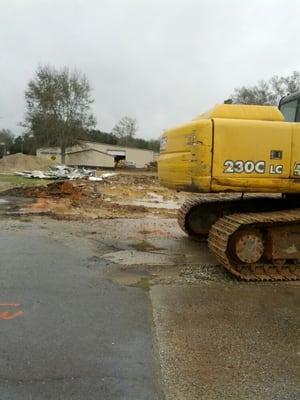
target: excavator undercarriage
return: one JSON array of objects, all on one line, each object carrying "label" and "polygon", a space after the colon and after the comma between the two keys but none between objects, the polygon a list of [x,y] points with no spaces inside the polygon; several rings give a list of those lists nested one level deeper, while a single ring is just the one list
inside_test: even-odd
[{"label": "excavator undercarriage", "polygon": [[238,278],[249,281],[263,281],[296,280],[300,279],[300,196],[259,196],[251,195],[242,198],[238,195],[211,195],[196,197],[185,202],[179,211],[178,218],[179,226],[190,236],[196,239],[207,239],[210,250],[227,270]]}]

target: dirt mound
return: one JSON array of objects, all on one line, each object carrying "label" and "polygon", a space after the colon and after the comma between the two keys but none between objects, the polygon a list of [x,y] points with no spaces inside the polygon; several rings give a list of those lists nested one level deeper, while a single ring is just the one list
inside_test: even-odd
[{"label": "dirt mound", "polygon": [[0,173],[8,173],[25,170],[47,170],[48,168],[53,162],[44,159],[40,157],[30,155],[26,155],[21,153],[17,153],[12,155],[6,156],[0,159]]},{"label": "dirt mound", "polygon": [[36,198],[47,198],[51,197],[56,198],[63,198],[68,197],[72,199],[79,199],[83,196],[91,195],[91,188],[84,185],[76,185],[69,181],[57,181],[44,186],[45,185],[35,186],[23,186],[10,189],[6,191],[2,192],[2,195],[9,196],[16,196]]},{"label": "dirt mound", "polygon": [[82,195],[86,195],[85,191],[79,186],[74,185],[69,181],[59,181],[51,183],[46,186],[42,186],[34,187],[30,186],[28,187],[18,188],[21,194],[26,197],[36,197],[40,198],[53,197],[69,197],[73,199],[80,199]]}]

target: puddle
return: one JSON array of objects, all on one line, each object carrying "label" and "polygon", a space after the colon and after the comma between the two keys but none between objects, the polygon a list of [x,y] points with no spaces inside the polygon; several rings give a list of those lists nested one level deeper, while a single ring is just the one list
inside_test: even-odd
[{"label": "puddle", "polygon": [[119,202],[119,204],[128,205],[143,206],[147,208],[151,208],[168,209],[172,210],[175,209],[179,209],[182,203],[182,201],[176,201],[168,199],[168,200],[164,199],[164,197],[155,193],[149,192],[146,197],[136,200],[127,201]]},{"label": "puddle", "polygon": [[178,255],[175,257],[168,254],[161,253],[157,251],[158,252],[149,252],[133,250],[124,250],[122,251],[113,252],[104,254],[103,257],[108,260],[121,265],[150,265],[148,266],[155,265],[155,266],[162,265],[175,265],[178,261]]},{"label": "puddle", "polygon": [[116,251],[111,248],[102,253],[102,259],[114,264],[115,268],[110,267],[106,274],[107,278],[122,285],[134,286],[149,290],[150,286],[157,284],[168,284],[178,282],[192,283],[218,281],[231,281],[232,277],[222,268],[214,257],[209,252],[206,243],[192,241],[185,238],[148,238],[147,240],[137,241],[134,243],[130,243],[130,249],[126,248],[123,243],[123,248]]},{"label": "puddle", "polygon": [[115,282],[121,285],[132,286],[138,287],[145,290],[149,290],[151,283],[152,277],[153,276],[145,271],[138,272],[136,271],[129,272],[131,271],[118,271],[113,273],[107,274],[107,278],[114,282]]}]

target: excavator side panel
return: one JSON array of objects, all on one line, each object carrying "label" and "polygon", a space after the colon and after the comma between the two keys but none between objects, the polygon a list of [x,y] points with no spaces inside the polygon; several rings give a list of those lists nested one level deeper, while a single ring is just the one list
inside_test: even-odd
[{"label": "excavator side panel", "polygon": [[214,123],[213,156],[212,183],[212,191],[219,192],[225,191],[252,192],[295,192],[300,191],[300,182],[290,178],[291,165],[293,156],[297,157],[298,153],[292,156],[293,123],[276,121],[238,120],[215,118]]}]

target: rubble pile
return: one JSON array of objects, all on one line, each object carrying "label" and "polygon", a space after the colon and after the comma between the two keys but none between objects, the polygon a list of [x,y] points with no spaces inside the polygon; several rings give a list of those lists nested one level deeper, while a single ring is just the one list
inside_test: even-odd
[{"label": "rubble pile", "polygon": [[35,178],[51,180],[54,179],[70,179],[70,180],[87,178],[91,177],[95,177],[95,170],[84,168],[76,168],[70,167],[63,165],[53,165],[48,167],[47,171],[36,170],[28,171],[30,170],[17,171],[13,174],[27,178]]},{"label": "rubble pile", "polygon": [[116,174],[114,173],[103,173],[99,176],[96,176],[96,170],[83,167],[78,167],[76,168],[64,165],[50,165],[47,171],[35,170],[31,171],[27,170],[19,171],[15,171],[14,175],[23,177],[28,178],[34,178],[52,180],[66,180],[87,179],[93,181],[103,181],[107,178]]}]

